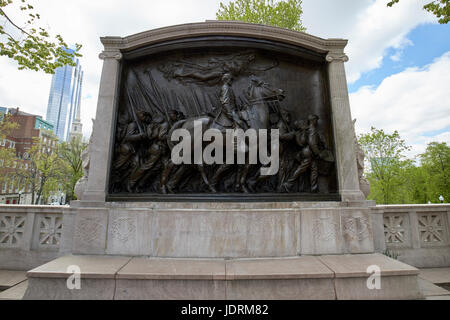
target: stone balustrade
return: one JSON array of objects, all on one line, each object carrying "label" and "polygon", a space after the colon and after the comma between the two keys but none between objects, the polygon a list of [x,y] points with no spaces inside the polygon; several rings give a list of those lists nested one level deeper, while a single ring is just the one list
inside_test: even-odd
[{"label": "stone balustrade", "polygon": [[401,261],[416,267],[439,267],[450,266],[450,204],[409,205],[379,205],[373,208],[372,213],[374,232],[375,249]]},{"label": "stone balustrade", "polygon": [[[383,253],[408,264],[418,267],[441,267],[450,266],[450,204],[432,204],[428,205],[378,205],[371,208],[375,251]],[[73,225],[75,217],[75,210],[67,206],[0,205],[0,269],[29,270],[60,256],[72,253]]]},{"label": "stone balustrade", "polygon": [[63,213],[71,208],[64,206],[0,205],[0,269],[28,270],[53,259],[59,256],[60,252],[60,247],[63,231]]}]

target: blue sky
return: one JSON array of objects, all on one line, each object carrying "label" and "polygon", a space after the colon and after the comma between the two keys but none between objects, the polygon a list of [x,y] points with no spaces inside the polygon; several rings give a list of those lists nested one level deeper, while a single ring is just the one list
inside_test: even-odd
[{"label": "blue sky", "polygon": [[[431,0],[403,0],[391,8],[386,7],[388,0],[303,0],[303,23],[309,34],[324,38],[343,38],[349,41],[345,51],[350,60],[345,64],[352,117],[357,119],[356,130],[358,134],[368,132],[371,126],[390,132],[397,130],[412,150],[408,157],[424,151],[429,141],[444,141],[450,144],[450,25],[439,25],[436,18],[421,7]],[[98,57],[103,48],[99,40],[100,36],[125,36],[160,27],[214,19],[220,2],[227,4],[231,0],[128,0],[125,13],[122,0],[84,0],[72,1],[50,0],[30,0],[41,15],[41,21],[51,34],[61,34],[68,44],[83,43],[81,63],[84,71],[83,91],[81,105],[81,114],[84,136],[88,138],[92,130],[91,118],[95,118],[102,62]],[[26,112],[45,115],[52,76],[32,71],[19,71],[14,61],[5,57],[0,57],[0,106],[19,107]],[[20,19],[20,10],[7,12],[15,19]]]},{"label": "blue sky", "polygon": [[[407,68],[416,67],[423,67],[433,62],[433,60],[441,56],[448,51],[450,51],[450,24],[440,25],[442,24],[423,24],[418,26],[406,35],[406,38],[410,40],[410,43],[399,49],[392,48],[388,48],[382,60],[381,67],[364,73],[356,82],[349,84],[348,88],[350,93],[356,92],[361,86],[377,86],[387,77],[391,75],[402,71]],[[398,60],[390,58],[400,53]]]}]

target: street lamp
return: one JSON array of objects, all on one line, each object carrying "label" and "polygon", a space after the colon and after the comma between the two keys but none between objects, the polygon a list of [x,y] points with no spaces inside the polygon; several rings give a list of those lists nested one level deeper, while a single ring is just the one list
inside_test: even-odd
[{"label": "street lamp", "polygon": [[19,191],[18,205],[19,204],[20,204],[21,197],[22,193],[22,191]]},{"label": "street lamp", "polygon": [[444,202],[444,198],[441,194],[439,197],[440,202],[443,203]]}]

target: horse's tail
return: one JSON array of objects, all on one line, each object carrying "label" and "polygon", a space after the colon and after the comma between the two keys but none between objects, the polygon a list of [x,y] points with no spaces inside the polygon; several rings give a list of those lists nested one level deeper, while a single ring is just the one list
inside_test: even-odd
[{"label": "horse's tail", "polygon": [[172,150],[175,144],[174,143],[171,139],[173,131],[177,129],[178,129],[183,126],[186,121],[186,119],[182,120],[180,120],[175,123],[171,128],[169,131],[167,138],[167,143],[170,149]]}]

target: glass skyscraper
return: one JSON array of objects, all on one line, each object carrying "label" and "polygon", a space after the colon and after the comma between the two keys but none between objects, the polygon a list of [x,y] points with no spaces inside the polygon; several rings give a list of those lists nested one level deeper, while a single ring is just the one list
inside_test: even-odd
[{"label": "glass skyscraper", "polygon": [[57,68],[52,78],[51,86],[46,116],[46,120],[54,125],[54,132],[61,141],[68,141],[69,139],[71,126],[76,117],[77,111],[80,106],[81,94],[83,78],[83,72],[78,59],[76,59],[76,67],[68,66],[69,65]]}]

